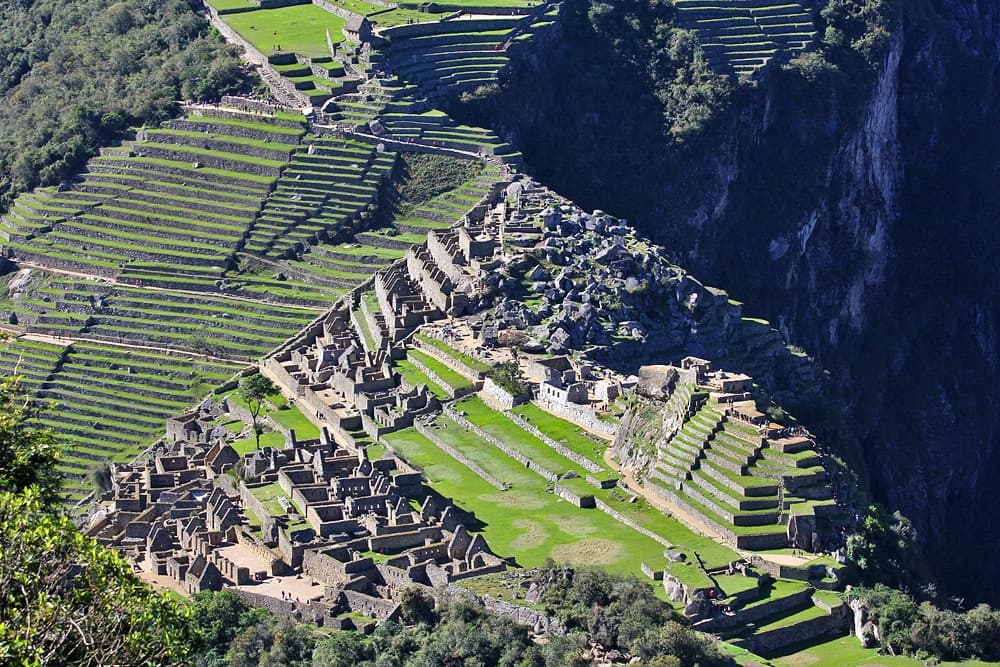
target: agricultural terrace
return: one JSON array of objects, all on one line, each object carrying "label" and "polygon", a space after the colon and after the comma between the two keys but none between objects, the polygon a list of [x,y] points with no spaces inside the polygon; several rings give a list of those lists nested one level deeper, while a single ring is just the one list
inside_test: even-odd
[{"label": "agricultural terrace", "polygon": [[74,343],[66,352],[58,367],[37,390],[36,399],[50,406],[42,421],[56,432],[66,449],[58,467],[68,478],[64,485],[70,498],[79,498],[91,491],[85,479],[88,472],[111,461],[127,462],[163,433],[165,418],[173,416],[231,377],[239,367],[183,355],[123,348],[97,344]]},{"label": "agricultural terrace", "polygon": [[327,31],[333,44],[340,43],[344,38],[342,29],[346,20],[310,3],[284,7],[226,14],[223,19],[239,34],[265,55],[277,52],[294,52],[306,58],[326,57],[331,55],[327,43]]}]

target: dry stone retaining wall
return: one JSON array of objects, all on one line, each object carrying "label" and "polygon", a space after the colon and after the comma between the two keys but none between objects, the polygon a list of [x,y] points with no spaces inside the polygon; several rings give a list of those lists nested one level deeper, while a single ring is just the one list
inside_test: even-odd
[{"label": "dry stone retaining wall", "polygon": [[489,484],[499,490],[504,490],[505,486],[475,463],[446,443],[433,432],[434,431],[421,421],[414,422],[415,429],[442,450],[453,458],[467,467]]},{"label": "dry stone retaining wall", "polygon": [[560,417],[573,422],[608,439],[614,441],[619,426],[601,421],[591,408],[580,405],[563,403],[539,398],[537,403],[546,410]]},{"label": "dry stone retaining wall", "polygon": [[458,424],[492,445],[531,470],[553,483],[558,482],[560,476],[535,462],[520,452],[511,448],[462,416],[450,406],[446,405],[442,408],[444,413]]},{"label": "dry stone retaining wall", "polygon": [[602,472],[602,468],[592,461],[574,452],[563,445],[557,442],[519,415],[515,413],[508,413],[506,416],[524,430],[542,441],[558,453],[576,463],[590,472],[595,473]]}]

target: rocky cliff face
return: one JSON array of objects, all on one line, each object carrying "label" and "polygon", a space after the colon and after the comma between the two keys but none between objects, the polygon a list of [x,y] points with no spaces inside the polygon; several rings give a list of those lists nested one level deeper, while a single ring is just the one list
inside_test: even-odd
[{"label": "rocky cliff face", "polygon": [[[841,409],[840,440],[866,461],[875,496],[911,517],[927,542],[943,582],[973,598],[1000,599],[1000,587],[984,586],[982,573],[1000,553],[1000,525],[991,517],[1000,488],[1000,413],[994,391],[1000,377],[999,233],[994,226],[1000,207],[996,184],[1000,171],[1000,1],[924,0],[907,4],[881,65],[867,80],[836,78],[814,83],[774,67],[753,87],[741,91],[724,127],[677,163],[668,163],[649,132],[648,109],[640,99],[623,111],[614,79],[588,86],[574,80],[557,44],[524,60],[512,76],[511,89],[534,104],[504,105],[493,117],[495,127],[521,146],[540,179],[586,205],[625,216],[673,253],[682,265],[746,302],[746,312],[767,317],[831,371],[830,399]],[[593,150],[566,151],[566,143],[579,136],[593,137]]]}]

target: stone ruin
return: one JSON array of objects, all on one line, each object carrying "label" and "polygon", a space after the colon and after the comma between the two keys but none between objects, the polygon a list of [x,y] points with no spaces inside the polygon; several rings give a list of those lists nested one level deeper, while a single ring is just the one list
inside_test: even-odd
[{"label": "stone ruin", "polygon": [[[482,536],[468,534],[455,508],[429,497],[418,509],[408,499],[420,493],[420,474],[393,456],[370,462],[365,452],[338,442],[324,428],[319,439],[296,441],[293,434],[285,448],[266,447],[239,457],[223,437],[205,439],[222,407],[204,404],[200,408],[171,421],[170,437],[145,463],[114,467],[112,490],[106,495],[110,510],[88,530],[98,540],[123,552],[142,575],[186,593],[232,587],[250,600],[281,614],[321,625],[344,627],[349,611],[379,621],[398,615],[398,593],[409,586],[441,586],[464,578],[504,570],[504,561],[491,554]],[[258,497],[262,489],[272,490],[278,507]]]}]

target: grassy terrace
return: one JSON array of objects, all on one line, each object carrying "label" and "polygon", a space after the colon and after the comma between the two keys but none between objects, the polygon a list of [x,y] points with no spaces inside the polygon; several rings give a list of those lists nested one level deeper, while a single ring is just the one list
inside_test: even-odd
[{"label": "grassy terrace", "polygon": [[532,403],[525,403],[514,408],[512,412],[519,415],[554,440],[576,453],[600,465],[604,465],[604,452],[607,448],[607,444],[598,440],[592,435],[576,425],[553,415]]},{"label": "grassy terrace", "polygon": [[59,367],[65,348],[62,346],[28,340],[23,338],[12,338],[0,341],[0,374],[4,377],[16,375],[26,392],[34,392]]},{"label": "grassy terrace", "polygon": [[[259,443],[260,447],[274,447],[281,448],[285,446],[286,439],[282,433],[275,431],[268,431],[261,434]],[[258,449],[257,442],[253,436],[235,441],[231,444],[236,453],[242,456]]]},{"label": "grassy terrace", "polygon": [[491,365],[479,359],[467,354],[436,338],[420,333],[416,333],[415,338],[431,346],[446,356],[455,359],[472,370],[478,372],[486,372],[490,370]]},{"label": "grassy terrace", "polygon": [[225,15],[224,20],[237,32],[265,55],[280,51],[297,53],[307,58],[330,56],[326,38],[327,30],[334,44],[344,40],[342,29],[346,20],[311,4],[270,9],[262,9]]},{"label": "grassy terrace", "polygon": [[738,2],[723,2],[716,0],[675,0],[679,21],[683,27],[695,31],[710,62],[723,70],[748,73],[760,68],[776,57],[791,57],[809,48],[816,36],[815,24],[809,9],[801,3],[766,0],[742,0]]},{"label": "grassy terrace", "polygon": [[[812,667],[925,667],[927,661],[901,656],[879,655],[877,649],[864,649],[853,635],[823,640],[817,643],[789,647],[770,659],[771,663],[778,667],[801,667],[805,665]],[[935,663],[940,667],[977,667],[995,664],[977,661],[964,661],[962,662],[945,662]]]},{"label": "grassy terrace", "polygon": [[232,375],[239,367],[185,356],[75,342],[58,370],[37,394],[39,398],[53,405],[42,421],[58,433],[67,450],[59,466],[60,470],[72,478],[66,481],[70,495],[81,496],[89,490],[82,479],[88,470],[109,461],[128,461],[162,432],[165,418],[176,414]]},{"label": "grassy terrace", "polygon": [[431,380],[427,375],[417,368],[407,359],[394,361],[394,368],[403,378],[406,381],[413,386],[426,385],[431,392],[440,399],[445,399],[450,398],[451,394],[448,390]]},{"label": "grassy terrace", "polygon": [[315,317],[316,311],[209,295],[198,296],[162,290],[150,290],[121,286],[112,287],[81,281],[57,281],[40,292],[49,296],[51,302],[34,304],[38,309],[29,327],[32,331],[83,336],[89,334],[198,352],[209,352],[218,356],[234,358],[260,355],[290,336]]},{"label": "grassy terrace", "polygon": [[[391,171],[395,161],[394,153],[377,153],[372,146],[354,141],[309,135],[305,138],[301,147],[296,150],[255,223],[246,246],[247,251],[274,257],[281,257],[331,237],[347,237],[353,230],[353,222],[362,210],[372,202],[379,182]],[[339,287],[350,288],[359,281],[351,277],[336,274],[350,273],[328,261],[328,256],[317,252],[314,258],[311,253],[302,269],[315,273],[318,280]]]},{"label": "grassy terrace", "polygon": [[431,371],[452,390],[458,390],[472,386],[472,382],[435,358],[418,350],[407,349],[407,357],[416,361],[422,364]]},{"label": "grassy terrace", "polygon": [[[146,129],[148,140],[136,142],[137,157],[124,148],[92,159],[71,190],[59,192],[48,188],[22,196],[16,208],[36,218],[7,216],[5,226],[26,227],[19,236],[6,233],[16,254],[44,264],[47,257],[81,271],[115,275],[126,269],[139,281],[147,280],[159,286],[170,282],[169,276],[204,274],[201,285],[218,278],[257,213],[274,177],[254,174],[263,167],[274,171],[283,166],[304,130],[265,122],[262,116],[233,112],[223,119],[195,114],[163,128]],[[214,141],[212,150],[203,146],[206,141]],[[186,281],[174,279],[182,287]]]},{"label": "grassy terrace", "polygon": [[602,512],[577,508],[551,494],[544,480],[489,445],[444,420],[437,433],[451,445],[465,452],[487,470],[512,484],[512,489],[501,492],[488,484],[466,467],[458,463],[413,429],[408,429],[385,436],[385,441],[409,461],[423,470],[432,491],[453,499],[474,515],[464,523],[471,531],[482,532],[493,550],[500,555],[510,557],[516,553],[516,563],[526,567],[541,565],[549,556],[556,561],[605,566],[611,571],[637,574],[640,561],[659,563],[663,561],[662,545],[620,524]]},{"label": "grassy terrace", "polygon": [[[590,473],[580,465],[557,452],[535,436],[522,429],[499,412],[488,406],[478,397],[468,397],[457,402],[454,407],[458,411],[464,413],[468,420],[499,440],[537,463],[546,469],[558,475],[571,471],[581,478],[585,477]],[[604,473],[596,473],[597,477],[614,477],[606,468]],[[591,486],[586,486],[586,492],[591,495],[597,490]]]}]

